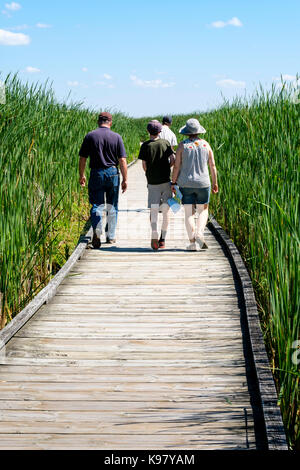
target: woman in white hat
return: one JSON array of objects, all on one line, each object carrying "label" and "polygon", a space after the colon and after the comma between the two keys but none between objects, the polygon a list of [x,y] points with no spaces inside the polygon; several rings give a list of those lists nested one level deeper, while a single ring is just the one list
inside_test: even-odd
[{"label": "woman in white hat", "polygon": [[[203,134],[207,131],[202,127],[197,119],[189,119],[184,127],[179,130],[180,133],[189,137],[179,144],[176,154],[176,160],[173,173],[172,182],[172,189],[175,193],[174,185],[178,184],[183,195],[182,201],[185,211],[185,222],[190,244],[187,248],[190,251],[197,251],[197,243],[202,250],[208,248],[204,238],[204,232],[208,219],[208,210],[211,190],[214,194],[218,193],[217,172],[213,152],[208,142],[199,138],[199,134]],[[195,223],[193,207],[197,207],[198,219],[197,224]],[[209,174],[208,165],[210,169],[212,180],[212,185]]]}]

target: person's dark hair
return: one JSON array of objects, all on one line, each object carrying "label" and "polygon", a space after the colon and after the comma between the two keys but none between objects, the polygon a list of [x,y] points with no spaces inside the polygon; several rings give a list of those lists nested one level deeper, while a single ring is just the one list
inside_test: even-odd
[{"label": "person's dark hair", "polygon": [[163,124],[167,124],[171,125],[172,123],[172,117],[170,116],[164,116],[162,122]]},{"label": "person's dark hair", "polygon": [[110,113],[106,112],[103,112],[99,114],[98,119],[98,123],[103,124],[103,123],[112,122],[112,115]]}]

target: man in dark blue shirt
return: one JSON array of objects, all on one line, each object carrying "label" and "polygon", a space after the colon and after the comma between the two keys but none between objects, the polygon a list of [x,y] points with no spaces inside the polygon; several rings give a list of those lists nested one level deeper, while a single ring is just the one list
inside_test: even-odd
[{"label": "man in dark blue shirt", "polygon": [[112,121],[112,114],[104,112],[99,115],[98,123],[99,128],[87,134],[83,142],[79,153],[80,157],[79,167],[80,179],[80,185],[85,188],[86,182],[85,171],[87,158],[90,157],[90,165],[91,171],[88,185],[89,193],[89,201],[92,206],[91,213],[91,220],[94,231],[93,239],[92,243],[94,248],[101,248],[101,242],[103,211],[106,203],[107,218],[106,233],[106,241],[111,244],[115,243],[115,236],[117,221],[120,182],[119,165],[123,179],[122,184],[122,188],[123,194],[127,189],[127,165],[126,154],[124,144],[120,135],[111,131]]}]

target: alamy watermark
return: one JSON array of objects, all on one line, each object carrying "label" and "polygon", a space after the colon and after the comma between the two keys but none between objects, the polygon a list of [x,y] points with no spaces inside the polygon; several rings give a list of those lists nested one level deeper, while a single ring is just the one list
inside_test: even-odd
[{"label": "alamy watermark", "polygon": [[6,104],[6,90],[5,83],[0,80],[0,105],[2,104]]}]

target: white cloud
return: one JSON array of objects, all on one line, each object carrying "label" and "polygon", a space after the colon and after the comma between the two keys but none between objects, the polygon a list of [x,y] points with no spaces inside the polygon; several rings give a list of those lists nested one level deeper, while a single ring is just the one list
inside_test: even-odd
[{"label": "white cloud", "polygon": [[144,88],[169,88],[175,86],[175,82],[163,82],[163,81],[159,79],[153,80],[143,80],[139,78],[135,75],[130,75],[130,80],[137,86]]},{"label": "white cloud", "polygon": [[21,46],[28,45],[30,42],[30,37],[21,33],[12,33],[12,32],[0,29],[0,45],[11,46]]},{"label": "white cloud", "polygon": [[47,29],[52,27],[51,25],[43,23],[37,23],[36,26],[37,28],[42,29]]},{"label": "white cloud", "polygon": [[12,3],[6,3],[5,6],[6,9],[12,11],[17,11],[21,9],[22,8],[20,4],[15,2],[10,2]]},{"label": "white cloud", "polygon": [[106,88],[112,89],[115,88],[115,85],[109,82],[114,79],[113,78],[110,74],[106,73],[105,73],[101,76],[105,79],[103,80],[102,80],[94,82],[94,86],[102,86]]},{"label": "white cloud", "polygon": [[67,84],[68,86],[73,87],[77,87],[79,86],[79,82],[77,81],[68,81]]},{"label": "white cloud", "polygon": [[273,80],[276,81],[280,81],[281,83],[281,80],[286,81],[294,81],[296,80],[296,76],[291,75],[287,74],[284,74],[280,77],[274,77]]},{"label": "white cloud", "polygon": [[8,28],[12,31],[20,31],[24,30],[29,29],[29,25],[25,24],[21,25],[20,25],[13,27]]},{"label": "white cloud", "polygon": [[113,89],[115,88],[115,85],[107,82],[108,81],[96,81],[95,83],[94,81],[94,86],[102,86],[106,88]]},{"label": "white cloud", "polygon": [[83,66],[82,71],[86,73],[87,71],[88,73],[88,68],[84,67]]},{"label": "white cloud", "polygon": [[241,21],[236,17],[233,17],[232,19],[228,21],[228,25],[231,25],[237,27],[242,27],[243,25]]},{"label": "white cloud", "polygon": [[41,71],[40,69],[33,67],[29,66],[28,65],[25,69],[26,72],[32,74],[36,73],[40,73]]},{"label": "white cloud", "polygon": [[246,82],[242,81],[238,81],[231,79],[224,79],[216,82],[218,86],[226,88],[245,88],[246,86]]},{"label": "white cloud", "polygon": [[298,77],[297,79],[297,76],[288,74],[283,74],[279,77],[273,77],[272,79],[275,83],[276,81],[276,87],[281,88],[283,84],[284,83],[289,82],[289,83],[292,87],[299,88],[300,82],[299,84],[300,78]]},{"label": "white cloud", "polygon": [[212,23],[211,26],[215,28],[222,28],[226,26],[226,23],[222,21],[216,21]]},{"label": "white cloud", "polygon": [[211,24],[212,27],[217,28],[223,28],[227,26],[243,27],[243,23],[236,17],[233,17],[233,18],[227,21],[228,22],[220,21],[216,21]]}]

